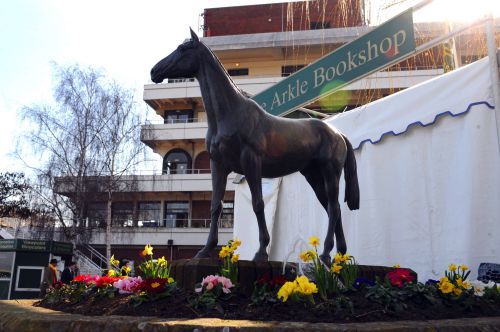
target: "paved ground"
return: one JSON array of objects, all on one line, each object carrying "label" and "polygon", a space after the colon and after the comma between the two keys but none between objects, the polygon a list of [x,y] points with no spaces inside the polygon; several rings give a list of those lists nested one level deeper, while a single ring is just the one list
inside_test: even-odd
[{"label": "paved ground", "polygon": [[0,332],[22,332],[26,331],[43,332],[47,331],[54,332],[70,331],[75,332],[132,332],[145,331],[143,332],[186,331],[198,332],[205,331],[221,331],[225,332],[236,331],[345,331],[461,331],[500,331],[500,317],[414,322],[404,321],[400,322],[349,324],[333,324],[321,323],[317,324],[286,322],[269,322],[235,321],[216,319],[170,320],[147,317],[101,316],[97,317],[69,314],[38,307],[32,307],[34,300],[2,300],[0,304]]}]

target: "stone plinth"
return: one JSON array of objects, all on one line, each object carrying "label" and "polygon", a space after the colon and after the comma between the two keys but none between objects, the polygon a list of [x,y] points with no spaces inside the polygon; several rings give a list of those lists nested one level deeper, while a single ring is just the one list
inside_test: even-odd
[{"label": "stone plinth", "polygon": [[[220,261],[216,259],[184,259],[171,262],[171,275],[176,281],[178,286],[187,290],[194,290],[196,284],[201,282],[202,279],[208,275],[220,274]],[[259,262],[240,260],[238,264],[239,273],[238,280],[242,292],[247,295],[251,295],[255,280],[263,276],[267,273],[271,278],[282,274],[283,266],[282,262]],[[373,281],[377,277],[383,280],[386,274],[395,269],[391,267],[359,265],[359,276]],[[285,276],[290,280],[295,278],[297,269],[296,264],[288,263],[285,270]],[[411,273],[416,276],[415,271]]]}]

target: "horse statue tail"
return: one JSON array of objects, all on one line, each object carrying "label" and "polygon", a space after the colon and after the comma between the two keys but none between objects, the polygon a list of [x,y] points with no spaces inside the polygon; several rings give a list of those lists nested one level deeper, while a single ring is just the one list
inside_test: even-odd
[{"label": "horse statue tail", "polygon": [[359,209],[359,203],[360,197],[358,181],[356,161],[353,148],[351,144],[347,138],[342,134],[347,147],[347,157],[344,166],[345,190],[345,200],[350,210],[355,210]]}]

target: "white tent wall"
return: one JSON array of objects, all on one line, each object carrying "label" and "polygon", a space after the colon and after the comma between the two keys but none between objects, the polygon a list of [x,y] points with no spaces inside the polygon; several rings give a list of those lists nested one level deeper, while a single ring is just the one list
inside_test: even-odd
[{"label": "white tent wall", "polygon": [[[326,121],[345,133],[355,147],[361,196],[360,210],[351,211],[341,202],[343,222],[349,253],[355,256],[360,264],[407,266],[417,271],[420,281],[441,276],[450,263],[465,263],[473,269],[472,277],[476,278],[479,262],[500,262],[500,157],[487,58],[473,64]],[[283,178],[279,191],[274,222],[268,221],[272,238],[269,250],[271,260],[283,260],[293,248],[297,239],[317,235],[323,242],[327,224],[327,215],[304,178],[297,173]],[[258,241],[257,227],[250,229],[242,224],[256,221],[251,209],[251,200],[239,199],[240,184],[236,190],[235,215],[235,237],[244,238],[243,246],[256,248]],[[251,259],[253,254],[247,251],[242,255],[242,259]],[[344,184],[341,180],[340,200],[343,201]],[[300,248],[296,248],[291,260],[296,260]]]}]

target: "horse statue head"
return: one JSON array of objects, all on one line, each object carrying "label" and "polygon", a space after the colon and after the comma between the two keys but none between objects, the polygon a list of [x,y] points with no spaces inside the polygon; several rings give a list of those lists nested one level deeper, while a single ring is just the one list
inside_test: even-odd
[{"label": "horse statue head", "polygon": [[191,39],[178,46],[176,50],[156,64],[151,70],[151,80],[155,83],[161,83],[164,79],[169,78],[173,79],[177,78],[194,77],[198,71],[200,62],[200,60],[198,56],[200,43],[199,39],[192,29],[190,29],[191,35]]}]

